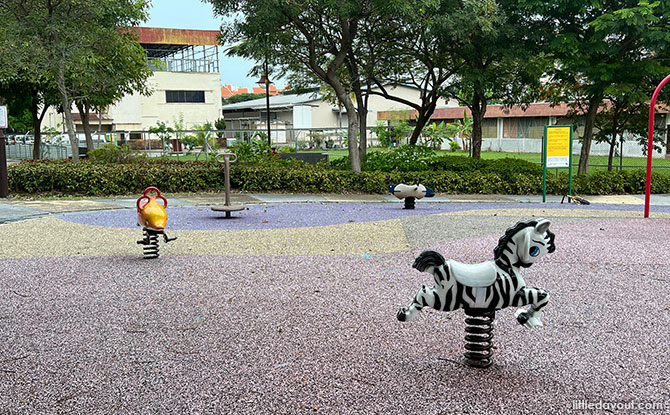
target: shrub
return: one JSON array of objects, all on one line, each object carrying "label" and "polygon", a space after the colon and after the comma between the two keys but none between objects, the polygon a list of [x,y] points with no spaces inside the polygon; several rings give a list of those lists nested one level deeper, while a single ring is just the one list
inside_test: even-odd
[{"label": "shrub", "polygon": [[434,170],[441,170],[461,172],[480,170],[484,162],[483,160],[479,160],[468,157],[457,156],[453,155],[446,155],[439,157],[433,158],[428,164],[429,169]]},{"label": "shrub", "polygon": [[[229,148],[230,150],[237,155],[237,162],[242,163],[257,163],[269,159],[278,159],[274,153],[274,152],[267,142],[267,139],[255,139],[250,142],[239,141]],[[265,133],[264,137],[268,137]],[[263,133],[259,133],[260,136]]]},{"label": "shrub", "polygon": [[[435,156],[435,151],[428,147],[420,146],[401,146],[385,151],[372,151],[367,153],[362,161],[362,169],[366,171],[381,171],[386,172],[397,171],[404,172],[429,170],[429,162],[430,158]],[[331,163],[331,167],[339,169],[349,167],[349,157],[344,157]]]},{"label": "shrub", "polygon": [[485,172],[497,173],[504,180],[512,181],[518,175],[542,177],[542,167],[539,165],[525,160],[510,158],[502,158],[504,159],[490,160],[481,160],[481,170]]},{"label": "shrub", "polygon": [[[364,171],[360,173],[329,168],[322,164],[308,165],[295,160],[277,161],[266,158],[257,163],[235,163],[231,165],[231,186],[246,191],[339,192],[386,193],[388,183],[412,183],[418,180],[438,192],[455,193],[488,193],[537,194],[542,192],[542,174],[537,172],[537,167],[503,160],[496,163],[482,164],[485,168],[464,170],[465,164],[480,165],[479,161],[460,157],[465,162],[457,163],[453,159],[441,160],[442,165],[454,166],[456,170],[435,169],[420,171]],[[139,159],[126,163],[108,163],[86,159],[75,164],[68,160],[28,160],[8,167],[9,185],[11,193],[32,193],[55,192],[66,194],[95,195],[112,195],[137,194],[149,186],[156,186],[165,192],[194,192],[224,189],[223,168],[216,162],[189,162],[161,159]],[[620,172],[599,171],[587,176],[576,176],[573,180],[573,193],[582,194],[643,193],[645,188],[645,170],[640,169]],[[551,194],[564,194],[568,185],[568,172],[562,171],[557,175],[547,174],[547,191]],[[652,193],[670,193],[670,177],[657,173],[652,173]]]},{"label": "shrub", "polygon": [[25,161],[12,166],[9,170],[9,186],[12,192],[25,192],[29,193],[46,192],[56,192],[68,194],[99,195],[127,194],[140,192],[148,186],[156,186],[166,192],[189,191],[199,191],[223,188],[223,176],[222,169],[216,163],[190,162],[145,159],[131,163],[111,164],[83,160],[76,164],[66,160],[55,161],[51,160]]}]

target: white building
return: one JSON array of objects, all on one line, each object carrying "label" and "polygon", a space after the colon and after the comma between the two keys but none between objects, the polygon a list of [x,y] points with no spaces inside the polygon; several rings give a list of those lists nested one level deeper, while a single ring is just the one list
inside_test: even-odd
[{"label": "white building", "polygon": [[[147,63],[154,72],[148,82],[153,92],[148,97],[136,94],[126,96],[106,111],[102,117],[102,131],[119,133],[124,138],[142,138],[141,131],[146,131],[161,121],[173,128],[177,119],[183,118],[185,128],[191,128],[195,125],[214,121],[221,117],[221,84],[219,68],[217,30],[194,30],[136,27],[140,43],[147,53]],[[53,112],[45,118],[44,126],[62,129],[62,115]],[[97,131],[99,122],[97,114],[91,114],[91,131]],[[82,132],[81,118],[74,107],[74,117],[78,132]]]},{"label": "white building", "polygon": [[[308,135],[322,132],[331,137],[338,137],[338,130],[347,128],[348,124],[346,110],[323,100],[318,92],[301,94],[270,96],[270,126],[273,144],[291,144],[301,141],[309,141]],[[229,138],[236,138],[246,130],[257,130],[263,132],[267,131],[267,109],[266,97],[222,106],[223,116],[226,121]],[[368,110],[367,123],[368,127],[376,126],[379,112],[410,110],[410,107],[396,101],[388,100],[381,96],[370,94],[368,102]],[[412,102],[420,103],[420,93],[418,89],[406,86],[387,87],[390,94]],[[444,99],[440,99],[437,106],[444,106],[448,104]]]}]

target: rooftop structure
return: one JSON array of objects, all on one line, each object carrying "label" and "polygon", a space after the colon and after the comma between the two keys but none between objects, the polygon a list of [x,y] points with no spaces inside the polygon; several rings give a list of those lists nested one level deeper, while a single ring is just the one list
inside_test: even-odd
[{"label": "rooftop structure", "polygon": [[217,30],[197,30],[139,27],[135,29],[138,34],[140,45],[146,50],[148,64],[153,71],[219,73],[218,46]]}]

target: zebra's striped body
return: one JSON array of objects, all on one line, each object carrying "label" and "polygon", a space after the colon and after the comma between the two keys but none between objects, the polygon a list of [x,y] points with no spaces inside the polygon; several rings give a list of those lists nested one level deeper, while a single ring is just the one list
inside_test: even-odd
[{"label": "zebra's striped body", "polygon": [[446,261],[442,255],[435,251],[424,251],[414,262],[413,267],[434,276],[435,283],[433,287],[422,286],[417,293],[411,305],[398,311],[397,319],[401,321],[412,321],[422,308],[428,306],[440,311],[451,311],[459,308],[492,311],[508,307],[530,305],[529,310],[518,310],[516,315],[519,322],[528,328],[543,324],[540,319],[543,307],[547,304],[549,296],[548,291],[527,286],[520,273],[520,268],[530,266],[542,256],[555,250],[554,235],[548,229],[550,221],[538,219],[518,223],[507,231],[494,250],[495,260],[479,264],[469,265],[450,260]]}]

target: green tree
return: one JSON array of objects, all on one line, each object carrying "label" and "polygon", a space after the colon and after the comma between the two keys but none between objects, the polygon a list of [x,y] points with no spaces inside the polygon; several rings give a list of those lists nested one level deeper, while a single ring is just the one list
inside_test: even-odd
[{"label": "green tree", "polygon": [[218,141],[219,146],[226,148],[228,147],[227,139],[225,135],[225,132],[221,131],[226,129],[226,123],[224,118],[218,118],[214,123],[214,125],[217,131],[216,133]]},{"label": "green tree", "polygon": [[[152,73],[146,62],[146,53],[137,40],[137,33],[131,29],[119,30],[115,28],[105,36],[106,41],[96,43],[82,61],[73,81],[75,88],[75,102],[80,114],[88,151],[94,150],[89,122],[91,110],[98,111],[99,122],[102,122],[102,114],[107,108],[120,100],[123,96],[137,93],[148,95],[151,91],[146,82]],[[98,124],[98,132],[102,125]]]},{"label": "green tree", "polygon": [[225,105],[237,103],[262,98],[266,98],[264,93],[259,94],[249,93],[241,93],[232,96],[228,98],[222,98],[222,104]]},{"label": "green tree", "polygon": [[9,51],[13,58],[14,68],[20,68],[28,74],[28,79],[43,79],[55,88],[58,92],[72,149],[73,161],[79,161],[78,140],[76,136],[71,107],[83,83],[91,81],[86,75],[91,66],[86,64],[106,44],[114,44],[120,33],[119,28],[133,26],[146,19],[146,2],[142,0],[101,0],[93,2],[84,2],[76,0],[0,0],[0,41],[4,51]]},{"label": "green tree", "polygon": [[149,128],[149,133],[156,134],[160,138],[161,142],[161,147],[164,152],[168,147],[168,142],[172,136],[175,132],[175,129],[166,125],[166,123],[158,120],[156,126]]},{"label": "green tree", "polygon": [[356,114],[356,109],[349,95],[350,91],[345,80],[341,76],[344,64],[356,38],[361,24],[370,14],[375,2],[350,0],[332,1],[274,0],[261,2],[232,0],[206,0],[213,5],[216,13],[224,17],[237,17],[232,23],[223,23],[222,39],[227,42],[241,39],[241,43],[230,48],[228,53],[254,59],[261,62],[267,59],[272,64],[277,64],[286,70],[295,72],[308,70],[313,77],[329,85],[347,110],[348,117],[348,148],[351,168],[355,171],[361,171],[360,150],[358,140],[359,126],[358,117],[350,115]]},{"label": "green tree", "polygon": [[452,140],[449,136],[449,127],[443,122],[437,123],[433,122],[433,123],[426,125],[423,129],[421,133],[422,138],[424,143],[423,145],[429,146],[436,150],[440,149],[445,139]]},{"label": "green tree", "polygon": [[[441,88],[455,73],[461,63],[461,58],[450,53],[448,44],[444,44],[441,21],[443,16],[453,12],[455,8],[459,8],[458,2],[449,1],[414,0],[396,4],[390,3],[390,7],[377,10],[362,28],[352,54],[364,78],[368,80],[364,94],[378,95],[416,110],[415,127],[410,137],[409,143],[414,146],[434,111],[440,98]],[[412,100],[401,94],[394,94],[393,88],[399,86],[407,86],[415,88],[419,93],[419,101]],[[366,109],[359,109],[359,113],[368,113]]]},{"label": "green tree", "polygon": [[464,151],[468,151],[470,147],[470,143],[473,130],[473,118],[468,116],[464,110],[463,119],[461,120],[456,120],[452,123],[448,123],[447,127],[448,133],[452,138],[458,136],[461,140],[462,144],[462,148]]},{"label": "green tree", "polygon": [[444,47],[450,51],[454,60],[462,62],[450,85],[444,87],[444,96],[457,100],[471,110],[473,123],[471,140],[472,158],[480,159],[482,136],[482,124],[488,103],[495,102],[511,105],[527,103],[532,101],[539,90],[539,80],[548,63],[541,51],[542,42],[534,16],[528,14],[528,10],[522,7],[522,2],[506,0],[464,0],[458,3],[462,7],[440,17],[440,23]]},{"label": "green tree", "polygon": [[[585,120],[578,174],[585,174],[588,170],[588,162],[598,111],[607,95],[621,97],[632,77],[645,74],[659,82],[668,72],[668,46],[670,42],[670,3],[663,1],[614,0],[593,2],[572,0],[557,2],[535,1],[528,11],[533,15],[542,16],[545,33],[550,34],[550,50],[555,61],[549,73],[551,77],[551,87],[547,89],[554,101],[574,102],[575,114],[583,114]],[[612,93],[614,88],[622,91]],[[654,89],[651,85],[649,93]]]}]

